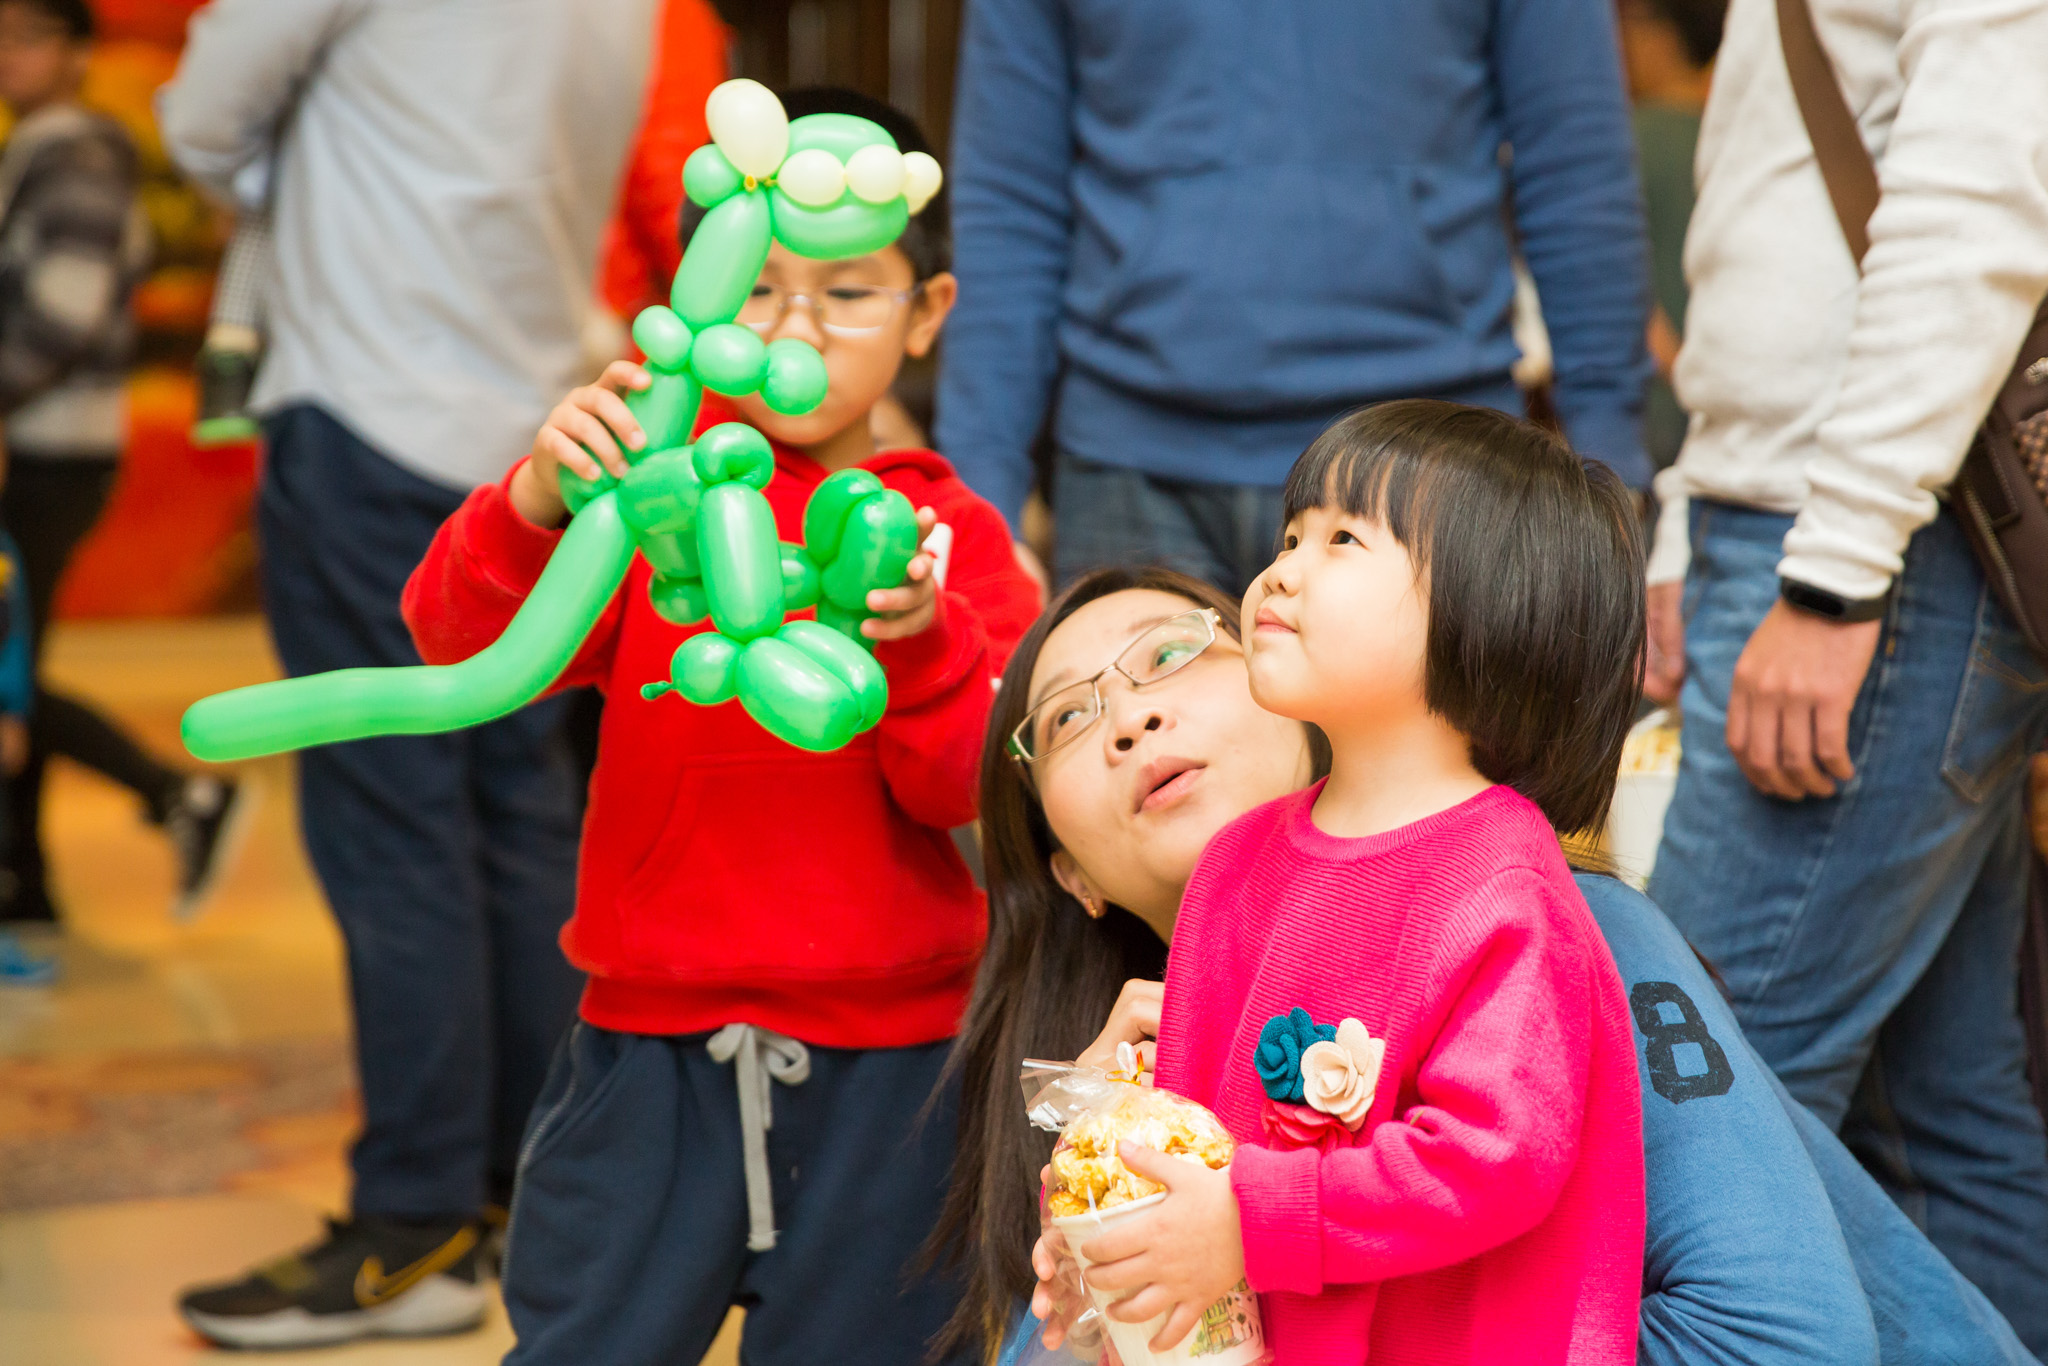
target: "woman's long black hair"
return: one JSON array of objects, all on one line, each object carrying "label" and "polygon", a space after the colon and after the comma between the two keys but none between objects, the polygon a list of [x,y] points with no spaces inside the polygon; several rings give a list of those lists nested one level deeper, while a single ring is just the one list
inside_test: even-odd
[{"label": "woman's long black hair", "polygon": [[1005,741],[1027,712],[1031,677],[1049,632],[1088,603],[1127,590],[1153,590],[1216,610],[1223,630],[1238,638],[1240,604],[1205,581],[1165,568],[1109,569],[1089,574],[1058,596],[1023,638],[1008,664],[990,716],[982,760],[980,806],[989,913],[988,941],[973,994],[949,1060],[946,1078],[960,1081],[958,1143],[951,1184],[926,1255],[962,1273],[966,1293],[935,1348],[935,1355],[998,1342],[1035,1282],[1028,1255],[1040,1228],[1036,1189],[1054,1137],[1029,1126],[1018,1081],[1025,1057],[1073,1058],[1094,1040],[1129,978],[1162,979],[1168,947],[1145,922],[1114,904],[1096,920],[1052,878],[1050,860],[1057,847],[1027,772],[1006,752]]}]

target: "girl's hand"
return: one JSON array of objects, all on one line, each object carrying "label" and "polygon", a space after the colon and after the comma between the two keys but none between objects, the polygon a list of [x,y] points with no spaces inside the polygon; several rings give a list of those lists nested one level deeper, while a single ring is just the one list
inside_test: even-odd
[{"label": "girl's hand", "polygon": [[[896,588],[871,590],[867,595],[866,607],[879,615],[862,622],[861,630],[868,639],[880,641],[908,638],[926,630],[935,619],[937,587],[933,574],[937,558],[929,551],[920,550],[909,563],[905,582]],[[926,506],[916,512],[920,546],[928,538],[937,522],[937,513]]]},{"label": "girl's hand", "polygon": [[1158,1035],[1163,1001],[1163,983],[1133,978],[1125,983],[1102,1031],[1077,1060],[1077,1064],[1109,1071],[1115,1069],[1117,1046],[1127,1042],[1136,1046],[1145,1071],[1151,1071],[1153,1048],[1151,1041]]},{"label": "girl's hand", "polygon": [[1240,1216],[1228,1169],[1218,1170],[1126,1141],[1118,1146],[1125,1167],[1167,1187],[1168,1197],[1145,1217],[1107,1231],[1085,1244],[1092,1265],[1086,1276],[1087,1285],[1107,1292],[1137,1291],[1107,1309],[1116,1320],[1138,1324],[1164,1312],[1168,1319],[1149,1345],[1162,1353],[1186,1338],[1208,1307],[1245,1278]]},{"label": "girl's hand", "polygon": [[537,434],[527,462],[515,475],[509,491],[514,508],[525,520],[544,527],[558,526],[568,513],[559,488],[559,473],[564,468],[589,481],[599,480],[605,472],[622,478],[630,467],[624,452],[642,450],[646,436],[622,398],[623,393],[647,389],[652,377],[642,366],[619,360],[609,365],[597,383],[574,389],[555,407]]}]

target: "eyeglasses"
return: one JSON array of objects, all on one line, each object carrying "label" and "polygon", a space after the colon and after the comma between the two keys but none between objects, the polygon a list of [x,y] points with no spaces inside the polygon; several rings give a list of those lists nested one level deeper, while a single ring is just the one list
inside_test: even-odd
[{"label": "eyeglasses", "polygon": [[923,291],[922,282],[907,291],[869,285],[847,284],[830,286],[816,296],[789,292],[780,286],[757,283],[739,311],[738,321],[764,335],[778,327],[793,304],[800,302],[809,308],[823,330],[836,335],[866,335],[880,330],[892,320],[898,310]]},{"label": "eyeglasses", "polygon": [[1112,671],[1124,676],[1134,688],[1143,688],[1171,676],[1207,650],[1215,642],[1218,613],[1212,609],[1198,609],[1163,620],[1138,635],[1112,663],[1088,679],[1062,687],[1030,710],[1010,735],[1006,746],[1013,758],[1024,764],[1035,763],[1079,739],[1104,710],[1099,682]]}]

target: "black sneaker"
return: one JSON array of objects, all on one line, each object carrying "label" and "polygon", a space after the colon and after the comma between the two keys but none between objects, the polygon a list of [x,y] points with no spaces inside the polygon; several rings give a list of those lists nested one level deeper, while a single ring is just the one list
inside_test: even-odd
[{"label": "black sneaker", "polygon": [[188,778],[162,819],[163,827],[177,854],[179,869],[178,893],[172,912],[177,920],[188,921],[198,914],[240,845],[253,804],[253,794],[239,781],[201,774]]},{"label": "black sneaker", "polygon": [[186,1323],[214,1344],[238,1348],[285,1349],[328,1345],[377,1336],[424,1337],[469,1331],[483,1323],[488,1295],[477,1270],[480,1227],[473,1222],[420,1224],[367,1216],[348,1222],[330,1220],[325,1242],[257,1268],[241,1281],[187,1291],[177,1306]]},{"label": "black sneaker", "polygon": [[261,353],[243,350],[203,349],[198,355],[195,366],[199,385],[198,414],[190,439],[199,447],[234,443],[256,437],[260,426],[247,410]]}]

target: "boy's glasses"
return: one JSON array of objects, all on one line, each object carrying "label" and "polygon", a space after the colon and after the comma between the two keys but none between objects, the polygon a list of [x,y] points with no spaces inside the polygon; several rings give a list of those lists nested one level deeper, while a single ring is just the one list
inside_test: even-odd
[{"label": "boy's glasses", "polygon": [[800,302],[808,307],[824,332],[847,336],[873,334],[889,324],[898,310],[923,291],[921,283],[908,290],[852,284],[830,286],[816,296],[790,292],[781,287],[758,282],[738,313],[738,320],[762,335],[776,330],[792,306]]},{"label": "boy's glasses", "polygon": [[1081,737],[1104,710],[1099,683],[1111,671],[1124,675],[1134,688],[1142,688],[1167,678],[1201,655],[1215,641],[1218,613],[1212,609],[1199,609],[1168,618],[1140,633],[1109,665],[1088,679],[1062,687],[1032,709],[1011,733],[1006,745],[1013,758],[1025,764],[1036,763]]}]

